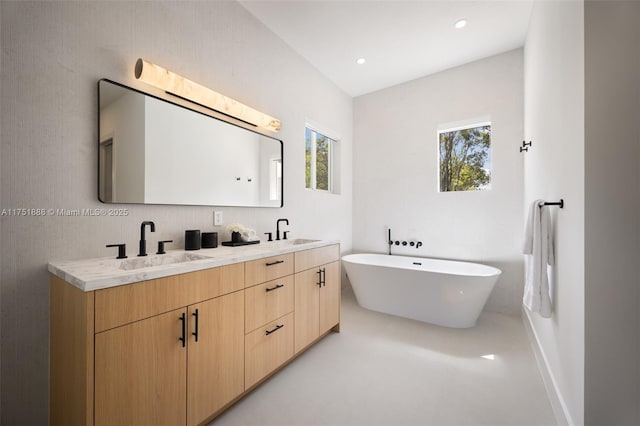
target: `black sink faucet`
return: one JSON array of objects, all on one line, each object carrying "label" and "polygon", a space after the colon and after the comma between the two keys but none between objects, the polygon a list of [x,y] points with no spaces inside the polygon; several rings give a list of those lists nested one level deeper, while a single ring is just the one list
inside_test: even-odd
[{"label": "black sink faucet", "polygon": [[[286,219],[278,219],[277,221],[276,240],[280,240],[280,233],[279,226],[280,222],[285,222],[287,226],[289,223],[288,219],[284,218]],[[286,231],[284,237],[283,239],[286,239]]]},{"label": "black sink faucet", "polygon": [[146,249],[145,228],[146,225],[150,225],[150,230],[151,232],[155,232],[155,226],[154,222],[150,221],[143,221],[141,224],[141,234],[139,246],[139,252],[138,256],[147,256]]}]

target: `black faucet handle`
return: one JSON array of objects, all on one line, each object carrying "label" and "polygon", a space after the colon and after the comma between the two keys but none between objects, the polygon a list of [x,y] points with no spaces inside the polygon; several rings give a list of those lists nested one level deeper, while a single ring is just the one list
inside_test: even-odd
[{"label": "black faucet handle", "polygon": [[105,246],[108,247],[118,247],[118,255],[116,259],[123,259],[127,258],[126,251],[126,244],[122,243],[123,244],[110,244]]},{"label": "black faucet handle", "polygon": [[287,240],[287,234],[291,231],[284,231],[283,234],[283,240]]},{"label": "black faucet handle", "polygon": [[165,254],[165,243],[171,243],[174,241],[172,240],[161,240],[163,241],[158,241],[158,249],[156,253],[157,254]]},{"label": "black faucet handle", "polygon": [[265,232],[264,234],[268,236],[268,241],[273,241],[272,232]]}]

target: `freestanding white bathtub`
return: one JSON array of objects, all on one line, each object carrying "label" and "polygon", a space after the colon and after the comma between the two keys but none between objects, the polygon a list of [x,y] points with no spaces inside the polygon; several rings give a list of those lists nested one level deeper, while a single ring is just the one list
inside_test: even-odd
[{"label": "freestanding white bathtub", "polygon": [[352,254],[344,256],[342,260],[359,305],[367,309],[404,317],[447,327],[466,328],[474,326],[501,272],[499,269],[481,264],[455,261],[379,254]]}]

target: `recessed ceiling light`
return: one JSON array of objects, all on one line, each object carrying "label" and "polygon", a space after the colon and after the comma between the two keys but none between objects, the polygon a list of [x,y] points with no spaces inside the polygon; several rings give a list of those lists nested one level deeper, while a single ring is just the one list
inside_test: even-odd
[{"label": "recessed ceiling light", "polygon": [[364,64],[366,61],[366,59],[364,58],[358,58],[356,61],[357,64],[360,65]]},{"label": "recessed ceiling light", "polygon": [[455,22],[455,28],[458,29],[464,28],[467,24],[467,20],[465,19],[461,19]]}]

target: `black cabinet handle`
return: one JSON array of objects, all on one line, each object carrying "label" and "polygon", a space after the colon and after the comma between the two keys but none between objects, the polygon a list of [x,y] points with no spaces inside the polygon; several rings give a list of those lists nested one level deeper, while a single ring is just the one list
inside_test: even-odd
[{"label": "black cabinet handle", "polygon": [[265,335],[270,335],[270,334],[275,332],[284,327],[284,324],[280,325],[276,325],[276,327],[275,328],[271,330],[267,330],[265,331]]},{"label": "black cabinet handle", "polygon": [[278,260],[273,262],[267,263],[266,262],[266,266],[273,266],[279,264],[284,263],[284,260]]},{"label": "black cabinet handle", "polygon": [[318,280],[317,285],[320,287],[322,287],[322,270],[320,269],[319,268],[317,272],[318,276]]},{"label": "black cabinet handle", "polygon": [[322,280],[322,285],[325,286],[326,286],[326,269],[324,268],[322,268],[321,273],[322,271],[322,276],[321,274]]},{"label": "black cabinet handle", "polygon": [[181,336],[179,339],[182,343],[182,347],[186,347],[186,315],[187,314],[183,313],[182,314],[179,318],[181,322]]},{"label": "black cabinet handle", "polygon": [[193,314],[192,314],[195,318],[195,331],[191,333],[194,337],[195,335],[195,342],[198,342],[198,333],[199,323],[198,319],[199,319],[198,313],[198,309],[197,308]]},{"label": "black cabinet handle", "polygon": [[277,285],[271,288],[266,288],[266,292],[268,292],[279,289],[280,288],[284,287],[284,285],[282,284],[277,284]]}]

